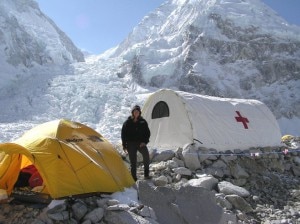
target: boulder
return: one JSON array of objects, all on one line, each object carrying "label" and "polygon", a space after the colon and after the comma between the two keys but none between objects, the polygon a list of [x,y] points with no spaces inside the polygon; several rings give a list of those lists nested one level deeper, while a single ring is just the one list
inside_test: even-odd
[{"label": "boulder", "polygon": [[151,185],[144,181],[139,181],[138,183],[139,195],[140,201],[144,204],[154,209],[157,219],[159,223],[170,224],[195,223],[200,224],[214,224],[223,223],[224,214],[223,213],[223,209],[216,203],[214,195],[211,191],[201,187],[194,187],[189,185],[185,186],[181,186],[179,189],[175,189],[164,187],[155,187]]},{"label": "boulder", "polygon": [[224,193],[226,195],[234,194],[242,197],[246,197],[250,196],[250,195],[249,191],[244,188],[234,185],[231,183],[226,181],[222,181],[218,183],[218,189],[220,193]]},{"label": "boulder", "polygon": [[192,179],[187,182],[187,184],[188,184],[195,187],[203,187],[209,190],[210,190],[214,189],[217,185],[218,184],[218,180],[215,178],[211,176],[204,176],[202,177],[201,177],[197,179]]}]

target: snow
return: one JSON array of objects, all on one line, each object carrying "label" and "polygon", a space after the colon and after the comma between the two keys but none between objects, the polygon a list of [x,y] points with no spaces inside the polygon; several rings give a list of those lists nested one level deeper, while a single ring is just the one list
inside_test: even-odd
[{"label": "snow", "polygon": [[[111,198],[117,200],[122,204],[135,205],[139,202],[138,198],[137,191],[135,188],[131,187],[132,188],[125,188],[124,191],[120,192],[116,192],[108,196]],[[61,199],[63,200],[52,200],[47,207],[50,209],[51,209],[57,206],[65,203],[65,199]],[[7,197],[6,191],[0,189],[0,200],[2,195],[2,197],[6,197],[5,196]]]},{"label": "snow", "polygon": [[277,120],[277,121],[280,127],[282,135],[286,135],[288,134],[296,136],[300,136],[300,118],[286,119],[288,118],[281,118]]},{"label": "snow", "polygon": [[[21,136],[24,132],[41,123],[56,119],[65,118],[83,123],[93,128],[114,144],[120,144],[120,132],[122,124],[130,114],[131,108],[136,104],[143,105],[149,95],[158,89],[152,88],[142,88],[132,81],[130,77],[119,78],[116,74],[119,70],[110,68],[116,68],[125,61],[120,58],[116,58],[105,60],[99,60],[97,56],[92,56],[86,59],[86,63],[74,63],[67,68],[63,67],[57,69],[56,73],[47,74],[47,68],[44,68],[43,75],[39,74],[33,74],[31,78],[22,81],[22,85],[17,85],[13,88],[2,92],[0,100],[1,115],[0,120],[0,142],[9,142]],[[299,136],[300,119],[295,118],[293,119],[280,119],[279,124],[283,134],[290,134]]]},{"label": "snow", "polygon": [[[182,36],[177,36],[180,29],[199,14],[198,10],[190,11],[192,4],[201,2],[198,7],[204,12],[203,17],[197,19],[200,25],[213,26],[206,14],[214,12],[226,17],[232,18],[243,26],[242,21],[247,21],[236,18],[247,17],[256,25],[260,25],[263,30],[269,28],[271,23],[280,33],[276,33],[277,37],[283,38],[286,36],[299,38],[299,28],[289,25],[272,10],[264,6],[257,0],[224,0],[190,1],[174,0],[164,4],[155,11],[146,16],[127,38],[119,45],[114,48],[107,50],[104,54],[87,56],[86,62],[79,62],[68,65],[61,65],[61,57],[69,56],[61,42],[56,32],[43,15],[37,16],[41,12],[33,7],[31,12],[25,13],[20,5],[16,8],[10,5],[11,0],[5,0],[5,4],[0,4],[9,8],[10,17],[21,18],[20,24],[39,40],[46,39],[48,43],[46,50],[58,60],[51,65],[43,66],[36,65],[32,68],[14,67],[1,60],[0,85],[0,142],[11,142],[36,125],[56,119],[65,118],[83,123],[95,129],[114,144],[120,144],[120,132],[122,124],[130,113],[132,105],[138,104],[142,106],[149,95],[158,89],[149,86],[141,87],[132,80],[125,66],[129,59],[138,54],[143,55],[140,60],[147,59],[147,63],[144,68],[144,77],[148,82],[155,74],[165,75],[174,74],[175,69],[174,65],[179,58],[183,57],[181,46],[183,42]],[[201,52],[203,60],[193,66],[197,72],[210,74],[209,81],[217,85],[223,70],[234,71],[236,67],[220,67],[207,57],[206,52]],[[283,134],[300,135],[300,122],[298,117],[289,119],[280,119],[279,123]],[[268,101],[276,86],[266,86],[264,94],[254,92],[252,96],[263,102]],[[241,77],[223,76],[224,90],[226,86],[237,86]],[[288,90],[297,86],[298,81],[289,84],[288,88],[276,89],[279,94],[288,96]],[[0,44],[0,57],[5,59],[4,46]],[[216,1],[220,8],[225,6],[228,10],[221,10],[217,7],[212,7]],[[248,77],[252,75],[253,71],[246,70],[244,76]],[[210,28],[210,35],[221,35]],[[0,25],[4,26],[5,21],[0,15]],[[124,78],[117,77],[120,72],[125,74]],[[248,13],[249,4],[252,8],[252,14]],[[182,5],[182,11],[178,10],[178,5]],[[245,63],[241,62],[240,67],[245,67]],[[0,12],[4,12],[5,8],[0,8]],[[4,34],[5,39],[11,38]],[[175,17],[179,24],[173,21]],[[280,31],[288,29],[285,33]],[[32,0],[31,4],[35,5]]]},{"label": "snow", "polygon": [[127,188],[122,192],[117,192],[112,194],[111,196],[112,198],[117,200],[122,204],[134,205],[138,203],[138,197],[136,189],[132,187],[133,188]]},{"label": "snow", "polygon": [[[108,195],[108,197],[119,201],[120,204],[128,204],[130,207],[131,205],[133,206],[137,205],[139,203],[137,190],[133,187],[129,188],[125,188],[124,191],[116,192],[110,195]],[[64,199],[58,200],[60,199],[54,199],[47,205],[48,209],[51,209],[59,205],[60,205],[64,204],[66,200]],[[7,198],[7,193],[5,190],[1,189],[0,190],[0,199],[4,199]],[[104,196],[106,195],[101,195]]]},{"label": "snow", "polygon": [[[47,44],[45,51],[49,53],[55,61],[53,62],[56,64],[64,64],[66,57],[72,62],[72,56],[66,51],[66,47],[61,43],[60,36],[53,25],[43,16],[38,7],[37,3],[32,0],[26,4],[17,2],[13,2],[10,0],[2,0],[5,1],[1,5],[0,12],[2,9],[5,13],[4,15],[8,17],[13,18],[18,18],[18,24],[32,36],[35,37],[35,41],[38,42],[43,43],[43,40],[47,39],[48,46]],[[12,38],[10,32],[4,35],[5,42],[11,38]],[[15,21],[13,19],[9,22]],[[4,20],[3,23],[8,22]],[[32,3],[32,6],[28,5]]]},{"label": "snow", "polygon": [[[204,35],[207,36],[217,37],[221,40],[227,40],[227,38],[219,33],[218,29],[215,29],[215,24],[208,16],[212,14],[217,14],[224,20],[234,21],[234,26],[239,27],[253,28],[255,27],[260,30],[261,33],[269,34],[280,39],[291,38],[289,39],[299,40],[299,27],[289,24],[273,10],[259,0],[179,0],[173,0],[166,4],[161,5],[157,10],[151,13],[142,20],[123,43],[118,46],[120,49],[112,53],[122,52],[122,49],[132,47],[137,44],[149,39],[155,41],[158,39],[162,40],[163,39],[167,40],[177,37],[176,43],[181,41],[178,38],[181,30],[190,25],[198,27],[201,29],[206,28]],[[160,45],[156,44],[152,47],[160,48]]]},{"label": "snow", "polygon": [[[119,78],[116,74],[118,70],[111,70],[110,67],[116,67],[123,62],[122,59],[111,59],[107,61],[98,61],[97,57],[91,56],[86,63],[76,63],[67,68],[58,69],[56,74],[48,74],[46,69],[43,75],[34,74],[31,78],[24,80],[22,85],[2,92],[0,103],[1,112],[0,125],[1,130],[0,137],[0,142],[4,142],[11,141],[19,137],[27,130],[38,124],[56,119],[65,118],[84,123],[95,129],[112,142],[117,142],[120,138],[120,127],[122,123],[130,114],[130,108],[136,104],[143,104],[146,96],[144,94],[150,91],[138,86],[129,77]],[[138,94],[142,94],[141,98]]]}]

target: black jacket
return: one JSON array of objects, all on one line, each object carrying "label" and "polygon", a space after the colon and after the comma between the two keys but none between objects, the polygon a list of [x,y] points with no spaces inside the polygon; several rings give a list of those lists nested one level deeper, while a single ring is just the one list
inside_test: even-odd
[{"label": "black jacket", "polygon": [[126,149],[128,141],[129,142],[143,142],[147,144],[149,141],[150,135],[150,131],[147,122],[143,117],[138,117],[140,118],[136,121],[138,122],[134,122],[132,117],[130,116],[124,123],[122,127],[121,134],[122,144]]}]

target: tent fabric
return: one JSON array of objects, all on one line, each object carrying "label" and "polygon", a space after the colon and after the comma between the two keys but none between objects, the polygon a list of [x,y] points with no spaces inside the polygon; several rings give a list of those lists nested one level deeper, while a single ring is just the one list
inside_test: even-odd
[{"label": "tent fabric", "polygon": [[124,190],[124,188],[132,186],[134,182],[127,167],[118,153],[108,141],[101,135],[94,130],[80,123],[62,119],[49,122],[39,125],[25,133],[23,136],[12,143],[6,143],[0,144],[0,188],[6,189],[9,194],[12,192],[14,184],[16,183],[20,170],[29,165],[34,164],[42,179],[44,188],[43,193],[48,193],[53,198],[57,198],[74,195],[98,192],[105,192],[110,193]]},{"label": "tent fabric", "polygon": [[[281,134],[278,123],[272,113],[265,104],[257,100],[223,98],[213,97],[166,89],[162,89],[150,95],[146,101],[142,111],[144,117],[149,124],[151,135],[149,145],[150,147],[165,148],[173,148],[182,147],[186,144],[197,142],[206,148],[211,148],[220,151],[239,149],[244,150],[253,147],[267,147],[280,146]],[[160,102],[165,102],[169,110],[169,116],[163,116],[159,118],[152,116],[153,110],[159,105],[165,105]]]}]

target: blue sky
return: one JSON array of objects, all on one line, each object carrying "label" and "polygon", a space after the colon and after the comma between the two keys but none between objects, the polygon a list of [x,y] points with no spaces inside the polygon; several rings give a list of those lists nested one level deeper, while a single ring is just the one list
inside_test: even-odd
[{"label": "blue sky", "polygon": [[[80,0],[36,0],[38,3],[42,11],[54,21],[72,40],[77,47],[86,50],[95,54],[99,54],[110,48],[115,46],[125,39],[135,26],[140,22],[143,17],[163,3],[166,0]],[[300,0],[262,0],[269,6],[290,23],[300,26]]]}]

